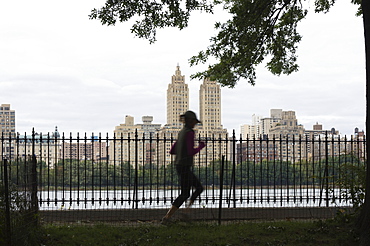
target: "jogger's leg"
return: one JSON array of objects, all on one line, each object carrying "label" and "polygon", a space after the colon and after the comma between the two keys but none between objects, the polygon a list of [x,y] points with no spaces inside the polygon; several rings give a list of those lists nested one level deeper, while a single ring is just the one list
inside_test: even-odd
[{"label": "jogger's leg", "polygon": [[178,210],[178,207],[177,207],[173,205],[171,207],[163,218],[166,219],[167,219],[171,218],[174,213]]},{"label": "jogger's leg", "polygon": [[172,205],[172,206],[168,211],[166,215],[164,216],[162,220],[166,220],[172,217],[172,216],[178,209],[186,200],[190,196],[191,184],[191,180],[189,174],[191,174],[190,169],[190,167],[177,166],[176,168],[179,176],[180,181],[181,191],[180,195],[176,198]]},{"label": "jogger's leg", "polygon": [[173,205],[177,207],[178,208],[180,208],[183,203],[190,197],[190,194],[192,183],[191,177],[192,178],[191,174],[190,167],[184,166],[177,166],[176,168],[179,176],[181,189],[179,196],[177,197],[173,203]]},{"label": "jogger's leg", "polygon": [[192,173],[191,174],[191,184],[194,188],[195,186],[195,191],[193,193],[190,198],[189,204],[192,205],[197,197],[202,193],[204,189],[198,178]]}]

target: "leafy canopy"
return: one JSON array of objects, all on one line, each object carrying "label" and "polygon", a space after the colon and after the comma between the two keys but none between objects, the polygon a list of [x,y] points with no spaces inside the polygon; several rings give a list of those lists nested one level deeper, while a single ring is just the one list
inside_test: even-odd
[{"label": "leafy canopy", "polygon": [[[106,25],[115,25],[117,21],[125,22],[131,19],[135,20],[130,31],[138,37],[148,39],[150,43],[156,42],[156,32],[157,28],[174,27],[182,29],[188,26],[191,11],[202,11],[206,13],[213,13],[215,5],[222,5],[224,10],[230,14],[231,18],[224,23],[215,23],[218,34],[210,39],[210,45],[204,50],[189,59],[190,65],[206,64],[211,58],[215,58],[216,63],[209,66],[207,70],[196,73],[190,77],[201,79],[206,77],[219,82],[222,86],[234,87],[242,77],[254,86],[256,78],[256,67],[267,58],[266,66],[269,71],[275,75],[290,74],[298,70],[296,50],[302,37],[297,31],[297,23],[306,17],[307,11],[303,6],[304,0],[179,0],[107,0],[104,6],[99,9],[92,9],[89,19],[97,19]],[[314,0],[315,12],[327,12],[336,0]],[[350,0],[354,3],[359,4],[361,0]]]}]

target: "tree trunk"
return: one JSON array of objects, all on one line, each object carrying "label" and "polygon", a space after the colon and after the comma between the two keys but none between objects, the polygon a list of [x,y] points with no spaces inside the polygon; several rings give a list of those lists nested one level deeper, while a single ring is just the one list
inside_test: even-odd
[{"label": "tree trunk", "polygon": [[369,80],[370,78],[370,55],[369,51],[370,45],[370,0],[362,0],[361,4],[363,12],[364,33],[365,43],[366,70],[366,138],[366,191],[364,204],[358,221],[358,227],[360,234],[360,245],[370,245],[370,141],[369,137],[370,129],[370,115],[369,108],[370,86]]}]

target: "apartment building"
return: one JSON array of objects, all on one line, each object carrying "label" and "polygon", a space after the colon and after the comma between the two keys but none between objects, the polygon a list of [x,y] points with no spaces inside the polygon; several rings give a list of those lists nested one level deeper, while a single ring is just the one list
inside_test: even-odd
[{"label": "apartment building", "polygon": [[260,132],[262,136],[267,136],[270,134],[270,130],[282,119],[283,110],[281,109],[270,109],[270,117],[264,118],[261,119],[260,124]]},{"label": "apartment building", "polygon": [[89,139],[89,142],[82,141],[76,142],[70,142],[66,141],[61,144],[62,150],[62,155],[64,159],[81,160],[89,160],[96,161],[107,160],[107,142],[103,139],[97,140],[93,140]]},{"label": "apartment building", "polygon": [[326,134],[333,135],[339,135],[339,133],[335,128],[331,128],[331,130],[323,130],[323,125],[316,122],[315,126],[314,124],[312,130],[306,129],[304,133],[305,136],[307,136],[307,139],[310,140],[317,138],[318,136],[322,136]]},{"label": "apartment building", "polygon": [[207,77],[200,86],[199,93],[199,117],[202,124],[202,129],[205,133],[208,131],[213,131],[214,129],[218,129],[222,128],[221,121],[221,91],[220,86],[214,81],[210,81]]},{"label": "apartment building", "polygon": [[258,116],[254,114],[252,116],[252,124],[245,124],[241,126],[240,131],[241,129],[241,134],[243,139],[250,138],[256,138],[258,139],[262,137],[270,135],[270,131],[274,126],[275,128],[276,124],[282,120],[282,116],[283,112],[282,109],[270,109],[270,117],[266,117]]},{"label": "apartment building", "polygon": [[188,110],[189,110],[189,90],[188,86],[185,82],[185,76],[181,74],[180,66],[177,65],[175,73],[172,77],[171,82],[168,86],[167,93],[167,127],[174,128],[181,128],[182,124],[179,120],[179,116]]},{"label": "apartment building", "polygon": [[307,159],[317,161],[321,159],[325,159],[327,156],[337,156],[356,153],[356,155],[361,157],[360,159],[364,160],[366,151],[365,150],[365,136],[364,131],[359,131],[357,127],[354,130],[354,135],[348,136],[340,136],[339,132],[334,127],[329,130],[324,130],[321,124],[316,123],[311,130],[305,130],[305,136],[308,152]]},{"label": "apartment building", "polygon": [[[171,82],[168,86],[167,91],[167,122],[163,127],[159,124],[152,124],[153,116],[143,116],[143,124],[134,124],[134,118],[131,116],[126,116],[125,123],[115,127],[114,134],[115,134],[116,142],[110,145],[110,160],[112,163],[117,162],[129,162],[141,165],[149,163],[155,160],[160,165],[165,165],[171,162],[171,156],[169,151],[173,142],[183,125],[180,121],[180,116],[189,109],[189,90],[188,86],[185,82],[185,76],[181,74],[180,66],[178,64],[176,67],[175,73],[171,78]],[[140,139],[140,142],[134,140],[135,132]],[[153,141],[157,137],[162,141]],[[150,136],[154,137],[151,142]]]},{"label": "apartment building", "polygon": [[252,116],[252,124],[245,124],[240,127],[241,136],[243,139],[252,138],[259,138],[262,133],[261,120],[262,117],[254,114]]},{"label": "apartment building", "polygon": [[247,138],[241,143],[237,144],[236,152],[238,157],[236,161],[239,163],[247,161],[258,162],[265,160],[277,160],[280,158],[279,154],[279,150],[277,142],[270,141],[266,141],[266,139]]},{"label": "apartment building", "polygon": [[10,108],[10,104],[1,104],[0,107],[0,119],[1,133],[4,138],[10,138],[8,137],[15,138],[16,134],[15,129],[15,110],[13,110]]},{"label": "apartment building", "polygon": [[[289,161],[294,160],[298,160],[305,157],[301,153],[302,145],[287,144],[285,140],[297,139],[304,134],[304,129],[302,125],[299,125],[294,111],[284,111],[281,109],[270,109],[270,117],[266,118],[261,118],[259,125],[261,134],[257,135],[253,135],[250,131],[248,132],[251,136],[237,146],[237,151],[241,157],[242,161],[248,160],[251,161],[260,161],[265,160],[280,159]],[[268,140],[278,140],[274,142]]]},{"label": "apartment building", "polygon": [[[221,139],[227,139],[227,129],[224,129],[221,123],[221,91],[220,86],[214,81],[205,78],[199,88],[199,106],[200,110],[197,114],[201,122],[194,129],[196,137],[196,141],[202,140],[207,142],[207,147],[198,154],[195,158],[195,163],[200,163],[201,165],[205,165],[214,159],[221,159],[221,155],[227,155],[227,141],[211,141],[212,138]],[[159,134],[165,140],[160,147],[159,159],[164,165],[171,163],[174,157],[169,154],[169,151],[173,143],[177,137],[178,132],[182,129],[183,123],[179,121],[180,115],[189,110],[189,92],[187,84],[185,82],[185,76],[182,76],[178,65],[174,76],[172,76],[172,80],[168,87],[167,94],[167,124],[161,128]]]},{"label": "apartment building", "polygon": [[[270,117],[266,118],[261,118],[259,124],[255,121],[250,125],[242,125],[241,130],[243,136],[243,142],[238,144],[236,151],[239,157],[238,162],[249,161],[276,160],[280,160],[294,162],[301,160],[316,161],[322,160],[328,157],[337,156],[355,152],[364,157],[364,131],[360,132],[356,127],[355,134],[349,138],[340,136],[338,131],[334,128],[327,130],[323,129],[323,126],[317,122],[311,129],[306,129],[299,124],[294,111],[284,111],[280,109],[270,109]],[[253,137],[254,130],[259,126],[262,134]]]},{"label": "apartment building", "polygon": [[157,146],[157,141],[158,133],[161,127],[161,124],[156,124],[152,123],[153,119],[153,116],[142,116],[142,124],[134,124],[134,116],[126,115],[125,118],[125,123],[115,127],[114,136],[115,141],[109,143],[109,159],[111,164],[129,162],[132,164],[136,164],[143,165],[148,164],[156,160]]},{"label": "apartment building", "polygon": [[[223,128],[221,121],[221,90],[220,85],[215,82],[207,78],[205,78],[200,86],[199,93],[199,117],[201,124],[196,125],[196,130],[200,139],[207,142],[205,150],[201,151],[196,158],[203,164],[207,164],[214,159],[221,159],[223,154],[227,159],[232,151],[228,148],[228,144],[227,140],[228,134],[227,129]],[[208,141],[214,139],[220,139],[224,139],[224,141]]]},{"label": "apartment building", "polygon": [[160,142],[158,148],[159,152],[158,152],[160,165],[165,165],[171,163],[172,159],[171,154],[170,156],[169,151],[173,143],[173,139],[176,139],[178,132],[183,128],[183,124],[180,120],[180,116],[188,110],[189,110],[189,90],[188,86],[185,82],[185,76],[181,72],[180,67],[178,64],[176,67],[175,74],[171,78],[171,82],[168,86],[167,93],[167,122],[159,131],[159,135],[161,139],[167,139],[167,141]]},{"label": "apartment building", "polygon": [[26,158],[30,156],[35,155],[39,162],[45,162],[49,167],[53,168],[56,163],[62,158],[62,152],[61,148],[62,144],[60,140],[60,134],[56,126],[54,132],[43,134],[36,132],[31,135],[18,135],[16,140],[15,147],[18,158]]},{"label": "apartment building", "polygon": [[15,110],[11,110],[10,104],[1,104],[0,107],[0,126],[1,130],[0,134],[0,138],[4,138],[6,140],[3,142],[3,146],[0,149],[0,157],[1,159],[5,158],[10,159],[14,154],[14,145],[12,139],[16,138],[15,125]]}]

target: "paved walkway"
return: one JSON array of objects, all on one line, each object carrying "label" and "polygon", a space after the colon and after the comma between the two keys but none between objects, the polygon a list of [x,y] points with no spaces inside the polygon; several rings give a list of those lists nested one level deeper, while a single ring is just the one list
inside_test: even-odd
[{"label": "paved walkway", "polygon": [[[213,208],[196,208],[190,209],[187,217],[194,221],[218,221],[220,217],[222,221],[241,220],[265,220],[298,219],[325,219],[334,217],[337,214],[338,210],[343,210],[343,208],[335,208],[331,207],[327,208],[309,207],[301,207],[297,208],[224,208],[221,210]],[[82,223],[103,222],[121,223],[139,221],[159,221],[166,214],[167,210],[165,209],[123,209],[117,210],[113,209],[101,210],[65,210],[39,211],[43,222],[48,223],[58,222],[65,223],[71,223],[78,222]],[[174,215],[174,219],[179,219],[182,215],[182,211],[181,209]]]}]

